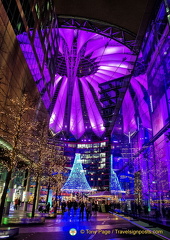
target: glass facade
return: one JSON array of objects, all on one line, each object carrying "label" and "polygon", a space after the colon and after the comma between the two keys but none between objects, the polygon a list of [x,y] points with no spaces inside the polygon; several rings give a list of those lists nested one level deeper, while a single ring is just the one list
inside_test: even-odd
[{"label": "glass facade", "polygon": [[[11,180],[9,187],[9,199],[13,200],[10,194],[14,193],[13,198],[18,194],[22,195],[24,187],[25,187],[24,182],[25,173],[19,170],[22,166],[23,162],[28,160],[25,156],[28,152],[28,136],[25,131],[29,129],[28,125],[26,126],[27,121],[31,125],[35,116],[37,119],[41,116],[44,120],[47,118],[47,112],[40,98],[39,93],[37,90],[36,85],[30,72],[16,37],[17,33],[26,31],[25,25],[24,25],[17,2],[13,1],[0,1],[0,26],[1,24],[0,33],[0,110],[0,153],[1,157],[0,162],[1,167],[0,176],[0,193],[1,197],[4,189],[8,171],[11,166],[16,166],[16,162],[12,161],[10,162],[8,158],[4,156],[4,149],[10,151],[16,147],[19,154],[17,161],[18,172],[16,170],[14,180]],[[22,106],[28,107],[29,105],[25,98],[26,94],[28,99],[32,102],[32,106],[38,107],[36,111],[32,110],[32,114],[25,115],[25,129],[19,129],[24,122],[18,121],[22,114]],[[38,98],[38,102],[34,101]]]},{"label": "glass facade", "polygon": [[[136,78],[139,78],[143,85],[142,89],[136,88],[135,94],[129,90],[129,96],[126,96],[122,107],[126,109],[123,114],[130,108],[134,110],[130,114],[129,121],[128,119],[124,122],[128,127],[127,132],[130,142],[129,151],[132,157],[134,185],[134,192],[137,201],[148,205],[151,210],[158,208],[162,215],[162,209],[169,206],[169,137],[169,83],[169,72],[170,68],[169,61],[169,28],[164,3],[161,3],[159,8],[155,14],[154,18],[148,26],[141,49],[140,56],[141,65],[140,70],[137,74]],[[133,103],[125,106],[126,97],[131,98]],[[137,107],[134,102],[140,95],[140,100]],[[137,112],[139,116],[135,116]]]}]

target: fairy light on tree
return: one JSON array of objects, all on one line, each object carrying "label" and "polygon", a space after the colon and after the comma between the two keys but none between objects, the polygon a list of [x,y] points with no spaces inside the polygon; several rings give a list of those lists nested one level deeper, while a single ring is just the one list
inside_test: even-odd
[{"label": "fairy light on tree", "polygon": [[57,172],[53,173],[52,177],[51,178],[51,188],[55,193],[55,198],[56,202],[58,201],[58,197],[59,197],[61,193],[61,189],[66,180],[66,171],[64,167],[63,170],[61,169]]},{"label": "fairy light on tree", "polygon": [[73,166],[70,174],[67,180],[61,190],[63,191],[74,192],[88,192],[92,191],[92,190],[85,176],[81,161],[80,154],[76,153],[76,154]]},{"label": "fairy light on tree", "polygon": [[53,141],[48,142],[47,149],[48,147],[47,155],[47,159],[46,159],[44,176],[42,182],[43,180],[44,184],[48,186],[47,196],[46,200],[46,204],[48,201],[49,193],[50,189],[54,189],[52,190],[56,192],[56,198],[59,193],[64,182],[65,181],[64,174],[66,171],[65,167],[66,159],[64,156],[62,151],[59,151],[58,146],[57,147],[55,141],[51,140]]},{"label": "fairy light on tree", "polygon": [[[0,143],[2,150],[1,164],[3,165],[7,172],[5,182],[5,184],[1,198],[0,211],[0,223],[1,221],[4,207],[6,196],[10,181],[14,176],[15,171],[19,168],[20,169],[25,168],[29,163],[28,153],[27,140],[31,138],[32,134],[31,129],[35,126],[32,117],[35,109],[32,105],[32,101],[28,101],[28,95],[23,93],[20,98],[10,99],[6,100],[5,108],[1,110],[0,132],[3,140]],[[2,108],[2,102],[1,105]]]},{"label": "fairy light on tree", "polygon": [[32,163],[30,166],[30,171],[33,176],[35,180],[35,186],[33,202],[32,211],[32,215],[30,216],[34,217],[35,213],[37,199],[39,186],[41,182],[43,175],[47,170],[46,169],[46,160],[48,156],[49,152],[47,151],[49,151],[47,143],[48,135],[48,130],[47,126],[48,126],[46,121],[39,122],[39,123],[36,130],[35,128],[34,137],[34,142],[32,148]]},{"label": "fairy light on tree", "polygon": [[[53,185],[54,179],[53,173],[58,172],[60,176],[63,171],[65,165],[65,161],[64,157],[61,153],[57,148],[54,141],[53,145],[49,140],[49,136],[48,121],[39,122],[37,129],[35,129],[34,137],[34,141],[32,144],[32,163],[29,167],[30,172],[33,176],[35,182],[35,186],[33,202],[32,213],[32,217],[34,217],[36,207],[38,206],[39,198],[38,199],[40,187],[42,183],[48,186],[47,197],[47,203],[48,199],[49,191],[52,185]],[[59,185],[61,179],[57,178],[58,183],[55,181],[56,184]]]}]

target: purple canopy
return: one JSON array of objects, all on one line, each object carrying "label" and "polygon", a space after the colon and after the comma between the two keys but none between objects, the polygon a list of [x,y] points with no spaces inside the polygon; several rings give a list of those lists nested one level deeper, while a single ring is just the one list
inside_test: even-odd
[{"label": "purple canopy", "polygon": [[[56,39],[51,39],[52,54],[49,54],[46,65],[44,65],[44,61],[45,57],[42,49],[42,45],[37,32],[34,41],[35,50],[41,66],[43,65],[43,72],[44,78],[43,78],[36,60],[35,53],[32,48],[28,36],[24,33],[17,36],[26,59],[32,74],[40,92],[44,101],[45,106],[49,108],[52,100],[53,104],[50,122],[50,127],[55,133],[66,132],[71,133],[76,139],[80,139],[85,132],[93,132],[97,137],[101,137],[105,131],[104,122],[101,113],[102,104],[99,99],[100,97],[98,84],[119,78],[130,74],[133,68],[136,57],[132,51],[128,47],[117,41],[98,34],[86,31],[75,29],[59,28],[61,29],[53,29],[53,35],[58,35]],[[53,63],[53,69],[55,72],[55,79],[53,83],[51,82],[49,68],[52,61]],[[45,43],[46,47],[49,48],[49,44]]]}]

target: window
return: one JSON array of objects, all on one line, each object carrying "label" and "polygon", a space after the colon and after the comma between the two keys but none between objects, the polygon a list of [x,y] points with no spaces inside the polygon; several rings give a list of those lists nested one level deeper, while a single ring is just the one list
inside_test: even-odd
[{"label": "window", "polygon": [[105,147],[106,146],[106,142],[104,142],[100,143],[101,148],[102,147]]}]

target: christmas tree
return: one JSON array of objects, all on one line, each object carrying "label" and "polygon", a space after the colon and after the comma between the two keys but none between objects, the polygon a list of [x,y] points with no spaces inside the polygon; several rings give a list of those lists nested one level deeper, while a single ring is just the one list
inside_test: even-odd
[{"label": "christmas tree", "polygon": [[89,185],[85,176],[81,161],[80,154],[76,153],[76,154],[73,166],[69,176],[67,180],[61,190],[63,191],[74,192],[87,192],[91,191],[91,187]]},{"label": "christmas tree", "polygon": [[122,191],[118,178],[116,174],[112,168],[111,172],[110,183],[110,188],[111,192],[118,192]]},{"label": "christmas tree", "polygon": [[113,157],[111,154],[111,167],[110,182],[110,190],[113,194],[113,192],[117,193],[115,192],[121,192],[122,190],[118,179],[117,175],[113,169]]}]

